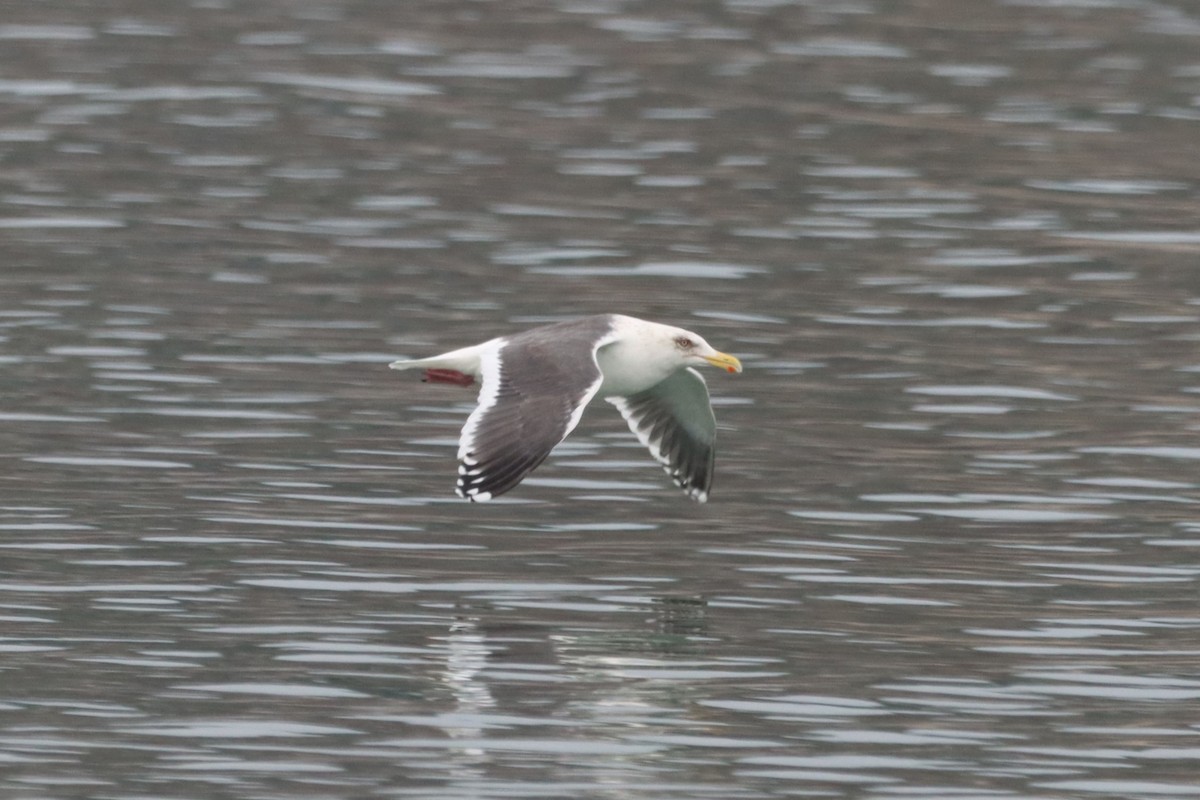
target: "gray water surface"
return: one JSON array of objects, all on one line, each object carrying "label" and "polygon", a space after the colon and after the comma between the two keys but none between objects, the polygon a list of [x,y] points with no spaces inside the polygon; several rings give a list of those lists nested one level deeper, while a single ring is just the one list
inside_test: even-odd
[{"label": "gray water surface", "polygon": [[[36,3],[6,10],[0,44],[0,796],[18,798],[833,798],[951,800],[1200,797],[1200,472],[1200,224],[1200,15],[1185,4],[1152,2],[609,2],[127,2],[111,5]],[[744,359],[744,375],[708,374],[720,427],[716,486],[708,505],[689,503],[604,404],[512,495],[476,506],[453,497],[455,443],[474,393],[389,372],[385,366],[564,317],[613,311],[680,324]]]}]

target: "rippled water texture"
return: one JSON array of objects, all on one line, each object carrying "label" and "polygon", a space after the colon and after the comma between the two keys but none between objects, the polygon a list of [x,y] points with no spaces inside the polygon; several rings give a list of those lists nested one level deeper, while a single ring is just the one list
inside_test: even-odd
[{"label": "rippled water texture", "polygon": [[[1200,139],[1200,13],[1190,4],[1131,0],[830,1],[254,2],[9,3],[0,31],[0,796],[15,798],[839,798],[871,800],[1200,797],[1200,350],[1198,146]],[[455,441],[473,393],[391,372],[384,366],[563,317],[611,310],[677,323],[744,359],[744,375],[708,374],[720,425],[716,488],[707,506],[688,503],[603,403],[533,477],[500,502],[472,506],[453,497]]]}]

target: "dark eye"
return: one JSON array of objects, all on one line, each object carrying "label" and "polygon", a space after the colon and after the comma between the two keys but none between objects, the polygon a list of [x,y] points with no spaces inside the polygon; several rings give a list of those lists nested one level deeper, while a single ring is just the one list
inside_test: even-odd
[{"label": "dark eye", "polygon": [[696,345],[690,338],[680,336],[675,339],[675,343],[680,349],[687,350],[692,348]]}]

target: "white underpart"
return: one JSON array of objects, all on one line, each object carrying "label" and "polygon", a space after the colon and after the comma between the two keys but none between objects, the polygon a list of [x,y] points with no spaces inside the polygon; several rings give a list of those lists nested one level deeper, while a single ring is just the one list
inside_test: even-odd
[{"label": "white underpart", "polygon": [[597,345],[596,357],[603,376],[603,382],[598,393],[604,398],[636,394],[657,384],[682,366],[673,344],[674,336],[687,336],[699,340],[695,335],[684,330],[616,314],[612,333]]}]

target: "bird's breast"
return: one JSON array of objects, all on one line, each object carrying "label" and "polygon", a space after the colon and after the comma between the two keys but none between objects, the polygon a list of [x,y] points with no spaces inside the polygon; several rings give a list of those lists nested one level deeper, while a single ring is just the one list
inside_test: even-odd
[{"label": "bird's breast", "polygon": [[597,354],[597,362],[604,379],[598,392],[598,397],[623,396],[632,395],[650,388],[669,376],[678,365],[673,363],[665,363],[663,359],[658,359],[647,353],[643,349],[624,342],[618,341],[601,349]]}]

